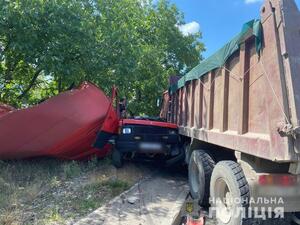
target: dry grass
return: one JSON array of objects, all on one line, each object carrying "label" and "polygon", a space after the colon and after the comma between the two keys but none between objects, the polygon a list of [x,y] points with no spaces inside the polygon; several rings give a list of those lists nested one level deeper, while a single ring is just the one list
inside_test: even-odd
[{"label": "dry grass", "polygon": [[141,169],[131,164],[120,170],[116,170],[110,163],[109,159],[100,160],[94,159],[88,162],[73,162],[61,161],[54,159],[32,159],[34,160],[14,161],[0,161],[0,225],[27,225],[36,224],[40,225],[47,224],[70,224],[94,210],[115,196],[127,189],[140,178],[149,173],[147,169]]}]

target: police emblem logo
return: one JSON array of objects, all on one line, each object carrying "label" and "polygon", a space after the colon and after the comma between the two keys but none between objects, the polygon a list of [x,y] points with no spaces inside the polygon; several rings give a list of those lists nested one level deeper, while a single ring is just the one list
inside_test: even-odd
[{"label": "police emblem logo", "polygon": [[194,210],[194,203],[192,202],[186,202],[186,212],[188,213],[192,213]]}]

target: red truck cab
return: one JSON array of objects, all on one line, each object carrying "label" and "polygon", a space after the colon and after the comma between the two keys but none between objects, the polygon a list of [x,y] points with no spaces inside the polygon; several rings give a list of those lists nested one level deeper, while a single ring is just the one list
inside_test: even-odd
[{"label": "red truck cab", "polygon": [[178,133],[178,128],[176,124],[165,122],[158,118],[140,117],[135,117],[130,119],[121,119],[119,126],[119,135],[115,137],[114,149],[112,154],[112,158],[113,164],[117,167],[122,167],[124,158],[132,158],[136,157],[143,156],[149,159],[159,158],[165,160],[169,164],[177,162],[184,158],[184,155],[181,149],[181,144],[180,136]]}]

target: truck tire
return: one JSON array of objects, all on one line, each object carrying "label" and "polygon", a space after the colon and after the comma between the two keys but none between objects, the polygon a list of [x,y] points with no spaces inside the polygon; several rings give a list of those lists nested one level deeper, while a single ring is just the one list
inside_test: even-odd
[{"label": "truck tire", "polygon": [[115,148],[114,148],[112,152],[112,163],[116,168],[120,168],[122,167],[124,163],[123,154]]},{"label": "truck tire", "polygon": [[196,150],[194,151],[193,151],[190,158],[189,167],[189,185],[191,194],[193,199],[197,199],[198,200],[200,205],[203,206],[207,206],[209,205],[210,187],[210,183],[211,175],[215,165],[215,162],[211,156],[206,152],[202,150]]},{"label": "truck tire", "polygon": [[217,220],[219,225],[234,225],[251,224],[247,218],[243,218],[242,210],[246,210],[249,205],[250,195],[249,186],[244,174],[243,170],[239,164],[233,161],[220,161],[215,167],[212,174],[210,186],[210,191],[212,202],[213,209],[215,210]]}]

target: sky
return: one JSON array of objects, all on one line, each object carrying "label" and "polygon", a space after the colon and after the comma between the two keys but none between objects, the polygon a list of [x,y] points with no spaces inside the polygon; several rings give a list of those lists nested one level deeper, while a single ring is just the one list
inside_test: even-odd
[{"label": "sky", "polygon": [[[212,54],[233,38],[237,34],[239,33],[244,23],[256,18],[259,18],[259,13],[263,0],[170,0],[171,2],[176,4],[179,9],[184,13],[185,17],[186,25],[179,28],[185,35],[196,32],[200,30],[203,36],[202,40],[206,47],[206,51],[202,55],[206,58]],[[295,0],[299,8],[300,8],[300,0]]]}]

